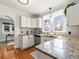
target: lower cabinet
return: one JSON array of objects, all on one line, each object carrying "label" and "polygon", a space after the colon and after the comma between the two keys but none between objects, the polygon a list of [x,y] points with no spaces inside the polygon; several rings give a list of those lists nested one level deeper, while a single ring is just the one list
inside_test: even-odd
[{"label": "lower cabinet", "polygon": [[28,48],[34,45],[34,36],[32,35],[24,35],[26,36],[21,36],[22,38],[20,41],[20,47],[23,49]]}]

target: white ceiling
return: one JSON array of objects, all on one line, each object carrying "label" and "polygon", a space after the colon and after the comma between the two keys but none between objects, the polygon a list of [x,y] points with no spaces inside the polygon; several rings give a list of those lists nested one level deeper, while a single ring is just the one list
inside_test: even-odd
[{"label": "white ceiling", "polygon": [[28,5],[24,5],[20,4],[17,0],[0,0],[0,3],[6,5],[10,7],[16,8],[20,10],[22,10],[29,13],[33,15],[43,15],[49,12],[49,7],[52,7],[52,10],[57,10],[65,7],[69,0],[29,0],[29,4]]}]

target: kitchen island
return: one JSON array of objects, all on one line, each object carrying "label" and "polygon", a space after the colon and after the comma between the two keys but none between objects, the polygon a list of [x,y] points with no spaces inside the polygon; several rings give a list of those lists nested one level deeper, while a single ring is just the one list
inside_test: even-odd
[{"label": "kitchen island", "polygon": [[[38,54],[37,58],[35,59],[39,59],[40,59],[40,58],[38,58],[39,56],[39,52],[40,52],[52,58],[49,59],[79,59],[79,38],[66,37],[58,36],[58,37],[45,43],[41,44],[37,46],[36,45],[37,52],[37,56]],[[43,59],[45,58],[41,58],[42,59]]]}]

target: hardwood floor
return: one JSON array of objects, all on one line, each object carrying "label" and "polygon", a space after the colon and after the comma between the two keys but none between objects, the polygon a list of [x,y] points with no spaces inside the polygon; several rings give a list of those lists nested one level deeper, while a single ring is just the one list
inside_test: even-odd
[{"label": "hardwood floor", "polygon": [[33,48],[30,48],[26,50],[21,50],[20,48],[16,49],[13,48],[13,46],[7,46],[7,48],[6,50],[6,46],[1,46],[0,49],[0,59],[34,59],[31,55],[30,53],[36,50],[33,46]]}]

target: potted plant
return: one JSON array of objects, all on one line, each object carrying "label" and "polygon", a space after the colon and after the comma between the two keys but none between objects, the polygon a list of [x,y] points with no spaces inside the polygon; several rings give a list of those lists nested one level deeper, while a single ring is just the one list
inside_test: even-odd
[{"label": "potted plant", "polygon": [[64,12],[65,18],[67,15],[67,8],[68,8],[75,5],[77,3],[73,2],[69,4],[68,4],[65,9]]}]

